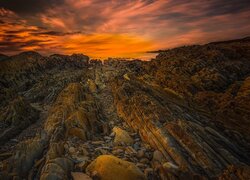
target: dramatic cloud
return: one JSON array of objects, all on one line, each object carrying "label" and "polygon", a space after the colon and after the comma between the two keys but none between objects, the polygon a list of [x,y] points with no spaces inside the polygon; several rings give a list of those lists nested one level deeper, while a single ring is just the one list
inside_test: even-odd
[{"label": "dramatic cloud", "polygon": [[13,54],[25,50],[35,50],[45,54],[56,53],[62,53],[67,54],[76,53],[84,53],[93,57],[101,57],[103,58],[111,56],[136,57],[144,57],[143,52],[160,49],[164,49],[184,45],[202,43],[206,43],[210,41],[231,39],[243,37],[249,35],[250,29],[249,21],[250,17],[250,4],[248,0],[197,0],[195,1],[183,0],[176,1],[172,0],[140,0],[128,1],[118,0],[114,1],[92,0],[50,0],[46,1],[42,0],[2,0],[0,3],[0,43],[1,53]]},{"label": "dramatic cloud", "polygon": [[50,8],[64,2],[63,0],[1,0],[0,2],[0,6],[6,9],[8,9],[20,15],[31,15],[31,16],[41,12],[46,11],[47,8]]}]

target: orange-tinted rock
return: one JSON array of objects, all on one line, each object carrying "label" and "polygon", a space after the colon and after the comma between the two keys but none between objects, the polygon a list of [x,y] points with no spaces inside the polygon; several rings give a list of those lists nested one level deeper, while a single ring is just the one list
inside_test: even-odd
[{"label": "orange-tinted rock", "polygon": [[115,145],[124,144],[131,145],[134,141],[126,131],[118,127],[114,127],[112,131],[115,133],[114,143]]},{"label": "orange-tinted rock", "polygon": [[136,167],[133,163],[126,161],[120,159],[114,156],[108,155],[101,155],[96,159],[87,167],[86,172],[93,176],[97,176],[95,177],[104,180],[114,180],[118,178],[122,180],[129,180],[127,179],[134,180],[140,180],[145,179],[145,178],[144,174],[140,171],[138,167]]},{"label": "orange-tinted rock", "polygon": [[151,86],[135,78],[134,79],[130,78],[130,81],[120,80],[113,84],[113,90],[118,113],[134,130],[138,131],[143,139],[151,144],[151,146],[157,148],[163,154],[164,160],[162,161],[170,162],[176,166],[178,166],[180,172],[188,172],[206,177],[213,177],[218,175],[226,167],[231,164],[248,163],[247,149],[241,147],[224,134],[220,132],[216,126],[210,123],[212,118],[210,114],[200,109],[191,108],[189,104],[184,100],[175,97],[158,87]]}]

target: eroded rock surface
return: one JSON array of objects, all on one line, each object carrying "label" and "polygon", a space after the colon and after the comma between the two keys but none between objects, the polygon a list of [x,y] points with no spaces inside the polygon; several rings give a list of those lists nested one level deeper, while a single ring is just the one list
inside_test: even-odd
[{"label": "eroded rock surface", "polygon": [[15,137],[18,134],[23,130],[33,123],[39,119],[39,115],[37,110],[29,104],[26,100],[21,97],[18,97],[15,99],[6,106],[1,112],[0,122],[2,126],[2,131],[0,135],[0,146],[11,138]]},{"label": "eroded rock surface", "polygon": [[90,60],[87,56],[78,54],[67,56],[55,54],[46,58],[35,52],[26,52],[10,57],[1,55],[0,68],[0,131],[0,179],[99,179],[131,179],[240,179],[244,180],[249,178],[250,152],[249,138],[250,116],[250,92],[250,40],[246,39],[227,42],[213,43],[201,46],[188,46],[160,52],[156,58],[147,62],[137,60],[129,61],[118,59],[110,59],[103,62],[96,60]]}]

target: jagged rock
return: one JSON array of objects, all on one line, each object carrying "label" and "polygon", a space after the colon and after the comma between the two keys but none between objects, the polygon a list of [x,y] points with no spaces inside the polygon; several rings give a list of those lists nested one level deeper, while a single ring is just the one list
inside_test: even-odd
[{"label": "jagged rock", "polygon": [[[219,43],[211,43],[201,46],[186,46],[160,52],[156,58],[150,62],[143,64],[144,74],[138,77],[150,84],[157,85],[164,88],[170,88],[174,92],[190,102],[196,101],[197,103],[208,111],[212,111],[214,116],[211,120],[218,125],[222,124],[225,128],[238,131],[239,133],[244,134],[244,137],[249,139],[249,121],[249,95],[240,97],[240,87],[243,81],[248,79],[250,72],[250,65],[248,61],[250,57],[249,52],[249,38]],[[241,141],[241,139],[231,134],[232,138],[235,138],[235,141]],[[249,86],[245,88],[249,90]]]},{"label": "jagged rock", "polygon": [[[249,48],[250,38],[240,40],[208,44],[200,46],[187,46],[159,52],[156,58],[147,62],[137,60],[127,61],[123,59],[110,59],[104,62],[90,62],[87,56],[77,54],[69,56],[55,54],[46,58],[35,52],[25,52],[15,56],[5,57],[0,62],[0,129],[2,133],[0,137],[0,179],[71,179],[71,171],[78,171],[85,172],[86,166],[99,155],[112,153],[121,159],[130,161],[143,171],[148,179],[245,179],[249,176],[250,148],[249,120],[250,104],[249,93],[250,83]],[[113,133],[108,137],[104,137],[110,134],[110,128],[116,127],[122,127],[131,137],[123,139],[129,139],[129,146],[122,142],[118,145],[112,142],[117,133]],[[91,172],[92,178],[99,178],[100,168]],[[163,154],[156,158],[152,156],[152,148]],[[39,136],[34,134],[44,130],[46,135]],[[74,147],[76,151],[69,153],[70,147]],[[35,108],[41,111],[40,115],[34,112]],[[144,155],[138,155],[140,150],[144,151]],[[31,118],[35,113],[38,118]],[[120,173],[127,169],[122,167]],[[142,140],[150,145],[145,145]]]},{"label": "jagged rock", "polygon": [[[77,83],[72,83],[67,86],[59,95],[50,112],[45,125],[45,130],[51,137],[50,141],[49,150],[46,156],[46,162],[43,168],[41,175],[41,179],[58,178],[68,179],[70,173],[73,169],[73,163],[70,159],[65,156],[65,151],[64,147],[65,145],[62,141],[65,137],[74,136],[84,140],[88,138],[87,134],[92,131],[93,133],[98,131],[96,125],[97,119],[92,118],[96,115],[90,114],[90,109],[95,110],[92,106],[93,101],[91,95],[87,96],[87,94],[83,94],[84,88],[81,84]],[[75,147],[70,146],[68,150],[74,161],[78,162],[82,162],[88,160],[84,157],[82,158],[77,156]],[[75,131],[77,128],[83,131],[84,137],[79,136]],[[79,111],[79,108],[88,109],[85,111]]]},{"label": "jagged rock", "polygon": [[2,133],[0,135],[0,144],[3,144],[8,140],[18,134],[24,129],[26,128],[33,123],[38,120],[39,116],[39,115],[38,111],[34,108],[26,101],[21,97],[18,97],[10,103],[3,111],[0,117],[0,123],[3,123],[7,125],[7,127],[3,129],[2,128]]},{"label": "jagged rock", "polygon": [[95,172],[97,173],[96,176],[104,180],[110,180],[117,179],[117,177],[122,180],[133,179],[137,180],[138,179],[145,179],[145,177],[143,173],[132,163],[125,161],[110,155],[103,155],[101,156],[100,156],[95,160],[87,167],[86,172],[91,175]]},{"label": "jagged rock", "polygon": [[69,179],[70,173],[73,169],[73,162],[69,159],[64,156],[64,149],[63,144],[59,142],[60,143],[50,143],[49,151],[48,152],[46,156],[46,161],[41,173],[41,180],[48,180],[52,178],[57,179]]},{"label": "jagged rock", "polygon": [[114,144],[118,145],[120,144],[124,144],[122,143],[129,145],[130,145],[134,142],[132,138],[130,136],[126,131],[118,127],[114,127],[112,131],[115,132]]},{"label": "jagged rock", "polygon": [[[98,121],[96,115],[96,110],[94,106],[92,96],[89,94],[84,94],[84,87],[79,83],[71,83],[60,93],[53,107],[50,112],[49,116],[45,124],[45,130],[50,134],[54,132],[58,126],[65,126],[66,130],[65,135],[68,136],[74,136],[79,138],[83,140],[87,140],[90,137],[89,132],[95,132],[99,131],[101,124],[96,121]],[[84,112],[83,109],[87,109]],[[71,94],[73,96],[68,96]]]},{"label": "jagged rock", "polygon": [[[60,118],[60,113],[58,105],[59,105],[61,100],[68,103],[64,104],[73,107],[77,101],[82,99],[77,96],[75,98],[67,99],[67,100],[63,98],[64,94],[62,92],[60,99],[55,103],[54,108],[47,120],[45,127],[46,133],[50,136],[44,135],[40,138],[37,137],[33,140],[25,142],[24,144],[21,143],[18,147],[16,152],[12,159],[14,163],[10,165],[9,171],[13,172],[15,176],[20,177],[25,177],[34,164],[35,159],[40,158],[44,149],[48,144],[48,136],[50,139],[50,141],[54,141],[49,143],[49,149],[46,160],[45,164],[41,173],[41,179],[58,178],[63,178],[67,179],[69,177],[69,173],[72,169],[73,165],[72,161],[68,159],[63,155],[65,155],[64,148],[64,143],[53,143],[56,141],[60,141],[64,137],[65,131],[61,123],[58,118]],[[67,94],[69,92],[66,90]]]},{"label": "jagged rock", "polygon": [[[152,147],[155,147],[164,155],[157,160],[170,162],[179,166],[181,172],[191,171],[195,174],[202,174],[210,177],[218,175],[228,164],[248,163],[246,153],[240,154],[240,148],[232,144],[232,142],[218,131],[216,127],[208,123],[210,122],[209,117],[202,112],[193,112],[193,110],[188,107],[184,100],[177,99],[164,92],[159,88],[151,86],[135,78],[135,79],[130,78],[130,82],[123,80],[117,80],[117,85],[113,87],[116,105],[118,113],[135,131],[139,131],[139,133],[144,140],[150,143]],[[228,159],[225,161],[222,159]]]},{"label": "jagged rock", "polygon": [[[45,124],[45,130],[50,134],[54,132],[57,125],[62,123],[64,123],[60,120],[63,119],[65,120],[69,118],[70,114],[70,113],[74,112],[74,109],[76,109],[76,105],[82,100],[83,94],[82,86],[80,84],[76,83],[71,83],[73,84],[68,85],[59,95],[53,107],[50,111],[50,114]],[[69,94],[73,94],[73,96],[68,96]],[[69,129],[69,128],[70,127],[66,128]]]},{"label": "jagged rock", "polygon": [[67,136],[70,136],[77,137],[83,140],[87,140],[88,139],[87,132],[86,132],[89,127],[88,125],[89,125],[88,121],[87,116],[84,112],[78,110],[78,111],[72,113],[70,117],[66,119],[65,126],[66,124],[67,133],[66,131]]},{"label": "jagged rock", "polygon": [[7,167],[2,171],[7,171],[9,176],[22,177],[26,177],[31,169],[35,163],[35,161],[40,159],[45,148],[47,146],[48,140],[47,134],[43,132],[41,135],[36,137],[36,138],[28,140],[24,142],[19,143],[13,156],[6,160]]}]

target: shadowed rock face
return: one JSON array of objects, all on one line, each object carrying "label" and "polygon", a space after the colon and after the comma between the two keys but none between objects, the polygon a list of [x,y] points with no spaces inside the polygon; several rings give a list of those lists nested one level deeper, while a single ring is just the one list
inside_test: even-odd
[{"label": "shadowed rock face", "polygon": [[1,125],[4,127],[0,135],[0,143],[1,145],[7,141],[11,138],[15,137],[17,135],[23,130],[33,123],[39,119],[38,111],[22,98],[18,97],[12,101],[7,107],[2,110],[0,120]]},{"label": "shadowed rock face", "polygon": [[0,145],[0,179],[68,179],[80,177],[91,178],[111,179],[120,176],[125,179],[231,179],[245,179],[249,178],[250,153],[250,128],[250,62],[250,39],[244,39],[226,42],[212,43],[201,46],[192,46],[182,47],[160,52],[156,58],[148,62],[144,62],[139,60],[129,61],[110,59],[104,62],[89,60],[88,56],[77,54],[69,56],[55,54],[45,58],[36,52],[25,52],[18,55],[9,57],[1,55],[0,68]]},{"label": "shadowed rock face", "polygon": [[79,81],[82,75],[83,71],[78,71],[81,69],[87,67],[89,59],[86,55],[78,55],[76,54],[71,56],[53,55],[49,57],[44,57],[39,54],[35,52],[25,52],[18,55],[10,57],[0,62],[0,87],[1,85],[0,94],[0,102],[1,106],[6,105],[9,100],[17,96],[17,93],[24,92],[24,96],[31,100],[35,101],[39,101],[43,100],[48,101],[52,101],[60,91],[68,83],[73,81]]}]

